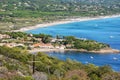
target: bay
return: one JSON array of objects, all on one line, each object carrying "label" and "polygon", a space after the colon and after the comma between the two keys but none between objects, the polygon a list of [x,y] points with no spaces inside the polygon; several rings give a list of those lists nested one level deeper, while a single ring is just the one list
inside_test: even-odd
[{"label": "bay", "polygon": [[92,53],[87,53],[77,52],[73,51],[75,52],[71,51],[66,51],[68,52],[46,52],[47,55],[48,53],[48,55],[62,60],[66,60],[69,59],[81,62],[84,64],[90,64],[88,63],[95,64],[97,66],[102,66],[107,65],[111,66],[112,69],[118,72],[120,72],[120,54],[102,54],[96,53],[98,54]]},{"label": "bay", "polygon": [[[105,43],[109,44],[112,48],[120,50],[120,17],[115,17],[117,18],[112,18],[102,19],[86,21],[78,22],[71,23],[65,24],[56,25],[47,27],[40,28],[27,31],[29,33],[36,33],[34,34],[42,33],[49,34],[55,37],[56,35],[69,36],[74,36],[80,38],[84,38],[92,40],[96,40],[96,41]],[[116,53],[108,54],[99,54],[89,53],[73,52],[48,52],[48,54],[53,55],[51,56],[56,57],[62,60],[67,60],[65,59],[69,58],[73,60],[79,61],[85,64],[88,63],[92,63],[99,66],[106,65],[110,65],[114,71],[120,71],[120,54],[114,54]]]}]

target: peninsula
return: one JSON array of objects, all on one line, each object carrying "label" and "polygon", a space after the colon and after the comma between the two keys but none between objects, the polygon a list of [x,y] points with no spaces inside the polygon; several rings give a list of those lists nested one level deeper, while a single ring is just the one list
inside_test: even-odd
[{"label": "peninsula", "polygon": [[[120,38],[120,31],[119,18],[115,18],[120,16],[120,0],[0,0],[0,80],[120,80],[120,65],[119,67],[120,61],[120,50],[115,50],[120,48],[119,44]],[[107,19],[102,23],[100,21],[100,25],[96,24],[92,27],[88,27],[80,24],[81,27],[75,27],[69,28],[72,30],[65,30],[70,35],[70,34],[75,36],[61,36],[65,34],[61,32],[54,35],[54,37],[48,34],[44,34],[40,33],[36,34],[27,33],[27,31],[40,28],[47,27],[55,26],[61,24],[65,24],[77,22],[92,20],[96,20],[105,18],[114,18],[112,19]],[[56,27],[52,30],[58,31]],[[66,54],[58,54],[62,52]],[[112,49],[111,46],[115,48],[117,49]],[[89,22],[88,25],[92,25]],[[62,35],[56,35],[60,33]],[[81,36],[83,38],[77,38]],[[93,40],[87,40],[89,39],[95,39]],[[106,20],[111,20],[107,22]],[[64,30],[60,28],[61,31]],[[50,33],[54,34],[52,31]],[[100,43],[104,41],[105,43]],[[81,29],[84,27],[84,30]],[[105,26],[104,25],[105,22]]]},{"label": "peninsula", "polygon": [[21,48],[27,50],[32,53],[36,52],[40,52],[55,51],[77,51],[84,52],[101,53],[119,53],[120,51],[115,49],[109,48],[111,47],[107,44],[98,42],[93,40],[89,40],[80,38],[76,38],[73,36],[61,36],[57,35],[56,38],[54,38],[50,35],[44,34],[30,34],[22,32],[4,32],[6,33],[1,33],[0,36],[0,46],[6,46],[11,48],[16,47]]}]

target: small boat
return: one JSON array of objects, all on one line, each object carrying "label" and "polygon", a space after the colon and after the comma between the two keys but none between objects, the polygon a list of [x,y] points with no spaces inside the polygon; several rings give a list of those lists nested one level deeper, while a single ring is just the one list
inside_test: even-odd
[{"label": "small boat", "polygon": [[117,60],[119,58],[113,57],[114,60]]},{"label": "small boat", "polygon": [[110,36],[110,38],[114,38],[114,36]]},{"label": "small boat", "polygon": [[95,57],[91,56],[89,57],[92,59]]},{"label": "small boat", "polygon": [[99,25],[95,24],[95,28],[96,27]]}]

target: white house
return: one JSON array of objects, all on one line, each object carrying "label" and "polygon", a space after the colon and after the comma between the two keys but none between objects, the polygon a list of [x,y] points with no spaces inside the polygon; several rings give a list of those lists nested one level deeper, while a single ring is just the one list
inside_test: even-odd
[{"label": "white house", "polygon": [[0,39],[10,38],[10,36],[5,34],[0,34]]}]

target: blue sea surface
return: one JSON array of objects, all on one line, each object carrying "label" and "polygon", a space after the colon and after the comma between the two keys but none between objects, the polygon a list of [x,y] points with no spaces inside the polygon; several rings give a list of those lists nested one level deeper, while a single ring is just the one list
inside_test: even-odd
[{"label": "blue sea surface", "polygon": [[41,28],[36,29],[27,31],[29,33],[36,33],[34,34],[43,33],[53,35],[53,36],[60,35],[69,36],[67,35],[71,36],[75,36],[79,38],[84,38],[94,40],[105,43],[109,44],[112,48],[119,49],[120,49],[120,17],[115,18],[101,19],[96,20],[86,21],[80,22],[76,22],[67,24],[63,24],[57,25]]},{"label": "blue sea surface", "polygon": [[87,53],[77,52],[73,51],[75,52],[71,51],[66,51],[68,52],[45,52],[50,56],[55,57],[59,59],[64,60],[69,59],[81,62],[84,64],[86,64],[90,63],[94,64],[98,66],[108,65],[111,66],[112,69],[118,72],[120,72],[120,54],[102,54],[96,53],[98,54],[92,53]]},{"label": "blue sea surface", "polygon": [[[53,35],[55,37],[57,35],[70,36],[74,36],[80,38],[84,38],[92,40],[96,40],[96,41],[105,43],[109,44],[112,48],[117,49],[119,49],[120,51],[120,17],[115,17],[117,18],[112,18],[102,19],[86,21],[70,23],[66,24],[63,24],[57,25],[41,28],[36,29],[32,30],[26,32],[31,33],[36,33],[34,34],[43,33]],[[120,54],[97,54],[87,53],[87,54],[79,52],[69,52],[69,55],[68,52],[63,52],[62,54],[58,52],[56,52],[52,53],[54,52],[50,53],[51,55],[59,58],[60,59],[65,60],[67,58],[73,59],[74,61],[74,59],[83,63],[92,63],[99,66],[104,65],[106,64],[111,66],[113,69],[117,71],[118,69],[120,72]],[[91,59],[90,56],[93,56],[94,58],[95,59]]]}]

